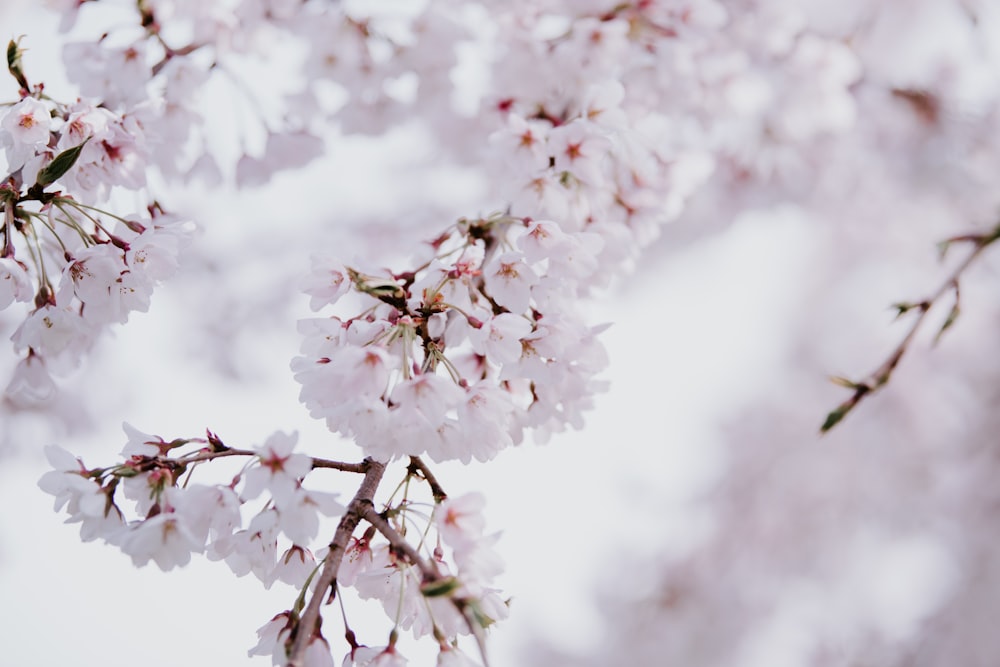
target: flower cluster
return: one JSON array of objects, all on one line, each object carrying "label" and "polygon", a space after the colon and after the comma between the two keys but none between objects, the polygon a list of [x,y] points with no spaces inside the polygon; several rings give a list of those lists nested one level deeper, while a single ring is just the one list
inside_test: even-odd
[{"label": "flower cluster", "polygon": [[[428,512],[406,492],[399,500],[389,497],[382,512],[365,515],[357,502],[344,506],[336,493],[316,490],[305,483],[315,469],[333,469],[381,476],[385,466],[368,461],[356,465],[312,458],[296,450],[297,435],[277,432],[252,451],[227,447],[216,435],[167,441],[124,424],[128,440],[122,452],[125,461],[112,467],[91,469],[63,449],[52,446],[45,451],[53,468],[38,482],[43,491],[55,497],[55,509],[67,511],[69,523],[79,523],[83,541],[100,539],[123,550],[138,567],[153,562],[164,571],[185,565],[196,552],[226,563],[237,576],[252,574],[267,588],[280,581],[301,591],[293,609],[280,613],[258,632],[260,639],[250,655],[272,655],[275,665],[284,665],[291,652],[292,635],[298,631],[307,592],[320,597],[317,574],[336,551],[343,560],[335,579],[339,591],[354,588],[361,599],[377,599],[394,626],[388,646],[375,650],[352,641],[348,660],[360,665],[398,653],[395,644],[398,630],[410,630],[416,638],[432,634],[450,661],[462,657],[455,640],[461,635],[475,634],[507,616],[506,604],[492,584],[503,567],[493,548],[498,536],[484,533],[483,499],[478,493],[449,500],[433,481],[434,504]],[[236,457],[246,461],[227,484],[192,483],[196,468]],[[372,524],[360,538],[340,529],[332,545],[319,534],[324,516],[339,519],[342,527],[352,513]],[[330,646],[318,631],[309,639],[305,665],[324,665],[330,661]],[[430,480],[430,474],[419,459],[413,459],[404,479],[407,490],[411,478]],[[411,545],[406,536],[415,532],[418,541]]]},{"label": "flower cluster", "polygon": [[315,309],[336,303],[350,293],[358,303],[355,315],[303,321],[303,355],[292,361],[297,380],[302,384],[301,399],[315,417],[325,419],[330,429],[353,438],[369,456],[384,461],[403,456],[427,455],[433,460],[487,461],[501,449],[521,441],[525,428],[553,431],[582,424],[580,414],[603,384],[594,376],[605,366],[605,356],[594,329],[583,324],[566,305],[595,270],[599,238],[586,234],[566,234],[555,222],[515,218],[502,214],[483,219],[463,220],[430,244],[433,255],[414,271],[399,274],[365,273],[330,260],[318,260],[305,285]]}]

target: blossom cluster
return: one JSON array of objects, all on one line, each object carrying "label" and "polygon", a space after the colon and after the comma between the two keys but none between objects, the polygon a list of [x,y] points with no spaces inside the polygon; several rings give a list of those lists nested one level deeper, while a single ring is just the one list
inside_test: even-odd
[{"label": "blossom cluster", "polygon": [[[319,531],[324,517],[342,518],[347,510],[337,494],[305,486],[313,470],[338,467],[358,473],[365,464],[343,464],[313,458],[296,450],[297,435],[277,432],[253,450],[230,449],[216,435],[167,441],[124,424],[128,440],[122,451],[124,462],[110,467],[90,469],[62,448],[51,446],[45,451],[54,470],[43,475],[38,485],[55,499],[55,507],[68,513],[67,523],[78,523],[83,541],[100,539],[123,550],[138,567],[153,562],[164,571],[187,564],[194,553],[225,562],[237,577],[252,574],[267,588],[280,581],[302,591],[296,607],[280,614],[260,630],[260,641],[250,655],[272,655],[276,666],[288,660],[288,642],[301,612],[302,598],[311,587],[315,595],[316,574],[331,551]],[[340,547],[344,559],[336,580],[339,590],[354,588],[361,599],[378,600],[397,630],[410,630],[416,638],[433,634],[445,652],[460,655],[455,639],[507,617],[506,604],[493,584],[503,565],[492,548],[499,535],[485,534],[484,500],[479,493],[450,499],[438,491],[431,509],[409,497],[388,500],[382,513],[387,523],[375,525]],[[246,461],[228,483],[205,484],[191,481],[197,468],[235,456]],[[363,665],[373,649],[356,643],[350,645],[352,664]],[[407,532],[424,523],[412,552],[403,551]],[[327,658],[306,658],[307,665],[328,664],[330,652],[310,652]],[[393,641],[371,655],[372,660],[382,653],[398,655]],[[310,642],[329,646],[319,633]],[[406,480],[419,473],[409,467]]]},{"label": "blossom cluster", "polygon": [[488,461],[500,450],[521,441],[526,427],[546,432],[582,425],[581,414],[603,383],[595,377],[605,366],[605,355],[594,328],[584,324],[566,305],[596,269],[600,238],[589,234],[567,234],[553,221],[521,219],[501,214],[482,219],[463,220],[428,245],[433,255],[414,271],[365,273],[332,260],[319,259],[304,286],[316,309],[337,303],[349,293],[357,303],[353,315],[303,321],[304,354],[293,361],[296,378],[302,385],[301,399],[314,417],[325,419],[330,429],[354,439],[367,455],[380,460],[425,455],[433,460]]},{"label": "blossom cluster", "polygon": [[181,251],[191,235],[191,224],[165,212],[154,200],[141,215],[122,216],[103,210],[114,190],[139,191],[145,187],[148,147],[141,111],[116,112],[83,98],[67,105],[45,95],[43,84],[30,84],[24,72],[19,42],[11,42],[8,48],[9,70],[20,86],[20,99],[0,116],[0,144],[4,149],[0,202],[3,217],[0,256],[0,311],[22,302],[23,318],[11,337],[16,351],[24,355],[5,393],[18,404],[30,404],[47,399],[56,391],[50,373],[73,369],[107,325],[126,322],[130,312],[147,311],[154,286],[175,272]]},{"label": "blossom cluster", "polygon": [[[775,3],[760,2],[753,12],[738,12],[712,0],[665,3],[545,2],[491,3],[475,11],[456,0],[432,2],[406,12],[378,11],[351,3],[145,0],[138,2],[66,3],[63,28],[73,36],[63,51],[66,73],[82,94],[74,104],[58,105],[25,76],[16,43],[11,68],[24,98],[2,119],[12,199],[23,204],[40,168],[57,156],[75,150],[75,162],[61,176],[63,216],[90,225],[64,198],[86,205],[103,203],[113,189],[142,190],[151,169],[171,180],[211,183],[230,173],[244,186],[264,184],[277,170],[301,167],[322,153],[324,130],[333,119],[344,132],[381,132],[405,119],[420,119],[454,160],[481,165],[492,184],[490,206],[520,218],[551,221],[587,248],[589,266],[574,270],[577,287],[602,285],[628,265],[719,167],[736,180],[793,172],[813,143],[850,128],[856,110],[850,88],[860,76],[855,56],[838,40],[824,37]],[[114,281],[131,305],[89,306],[91,320],[123,321],[129,310],[146,308],[150,287],[122,256]],[[29,354],[12,389],[26,396],[44,397],[53,391],[40,350],[28,340],[16,346]],[[38,288],[32,295],[21,259],[2,266],[7,301],[51,301],[41,266],[36,268]],[[471,98],[458,82],[459,52],[471,45],[486,57],[480,90]],[[201,103],[222,89],[240,122],[215,125]],[[290,55],[277,66],[304,71],[305,80],[295,82],[267,73],[266,62],[281,44]],[[253,89],[254,66],[272,83],[266,92]],[[94,333],[80,328],[71,332],[83,351]],[[128,242],[119,231],[107,230],[97,243]],[[58,306],[80,310],[86,288]],[[114,27],[95,39],[86,32],[95,21]],[[32,213],[15,205],[15,224]],[[72,263],[50,259],[48,273]],[[489,13],[488,31],[476,11]],[[143,224],[126,216],[126,229]],[[90,239],[101,229],[87,228],[83,234]]]}]

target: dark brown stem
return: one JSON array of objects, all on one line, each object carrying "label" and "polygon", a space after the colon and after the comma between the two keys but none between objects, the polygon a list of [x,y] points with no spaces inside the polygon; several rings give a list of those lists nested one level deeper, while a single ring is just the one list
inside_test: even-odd
[{"label": "dark brown stem", "polygon": [[347,472],[351,472],[363,474],[367,472],[369,467],[365,462],[357,463],[351,463],[314,458],[312,460],[312,466],[314,469],[321,468],[333,469]]},{"label": "dark brown stem", "polygon": [[956,301],[951,313],[939,332],[938,337],[953,323],[958,311],[959,281],[962,275],[988,246],[1000,239],[1000,224],[988,234],[969,234],[953,237],[944,243],[969,242],[974,245],[973,249],[965,259],[955,268],[932,295],[917,303],[896,305],[901,315],[912,310],[918,311],[909,330],[887,359],[864,380],[857,382],[838,378],[834,381],[853,390],[853,395],[828,414],[820,430],[822,434],[827,432],[843,419],[863,398],[873,393],[887,383],[934,304],[946,294],[954,290]]},{"label": "dark brown stem", "polygon": [[[425,594],[432,594],[424,586],[438,584],[457,585],[456,578],[441,574],[433,560],[424,559],[389,523],[372,505],[367,505],[362,518],[369,523],[390,542],[391,547],[397,552],[402,554],[421,572],[422,584],[421,591]],[[450,594],[449,599],[465,621],[479,648],[484,667],[490,667],[486,649],[484,632],[473,608],[476,601]]]},{"label": "dark brown stem", "polygon": [[430,469],[418,456],[411,456],[408,471],[411,474],[418,474],[427,482],[431,489],[434,498],[436,502],[440,502],[446,499],[447,495]]},{"label": "dark brown stem", "polygon": [[375,511],[374,506],[369,505],[364,510],[362,518],[373,526],[387,539],[394,550],[406,556],[407,560],[421,571],[422,577],[424,583],[436,581],[442,577],[433,561],[426,561],[389,523],[382,515]]},{"label": "dark brown stem", "polygon": [[319,622],[321,607],[328,591],[332,591],[349,539],[364,515],[370,510],[374,511],[373,498],[385,471],[385,464],[367,458],[362,464],[365,468],[363,481],[340,521],[332,540],[312,596],[301,617],[294,634],[294,642],[289,653],[288,667],[303,667],[305,653]]},{"label": "dark brown stem", "polygon": [[256,452],[247,450],[233,449],[227,449],[223,451],[211,452],[202,451],[189,457],[181,457],[176,460],[180,463],[186,464],[190,463],[209,461],[219,458],[234,456],[257,456]]},{"label": "dark brown stem", "polygon": [[[230,456],[257,456],[257,452],[246,450],[229,448],[225,450],[216,452],[202,452],[189,457],[183,457],[177,460],[183,464],[207,461]],[[350,463],[316,458],[312,458],[312,469],[322,468],[331,469],[362,474],[366,473],[369,467],[365,462],[357,463]]]},{"label": "dark brown stem", "polygon": [[15,214],[15,207],[11,202],[7,202],[4,206],[4,223],[3,227],[4,237],[4,241],[2,253],[0,253],[0,257],[4,258],[13,256],[14,252],[12,235],[13,225]]}]

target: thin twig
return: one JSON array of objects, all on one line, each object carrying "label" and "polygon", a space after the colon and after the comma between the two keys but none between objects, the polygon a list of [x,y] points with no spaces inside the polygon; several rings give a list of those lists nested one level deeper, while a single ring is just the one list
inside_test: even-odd
[{"label": "thin twig", "polygon": [[178,462],[185,464],[197,462],[202,462],[232,456],[257,456],[256,452],[246,450],[234,449],[230,448],[222,451],[202,451],[189,457],[182,456],[177,459]]},{"label": "thin twig", "polygon": [[853,395],[828,414],[820,429],[821,433],[827,432],[837,424],[865,397],[873,393],[887,383],[934,304],[946,294],[954,290],[956,302],[934,341],[939,339],[942,333],[953,324],[959,312],[959,281],[962,275],[988,246],[1000,239],[1000,224],[990,232],[985,234],[966,234],[950,238],[942,244],[942,254],[952,243],[971,242],[974,247],[967,257],[958,265],[932,295],[917,303],[901,303],[895,305],[900,316],[911,311],[918,311],[909,330],[887,359],[864,380],[859,382],[841,378],[833,378],[834,382],[853,390]]},{"label": "thin twig", "polygon": [[312,466],[314,469],[321,468],[333,469],[347,472],[351,472],[363,474],[368,471],[369,467],[365,462],[357,463],[351,463],[322,459],[312,458]]},{"label": "thin twig", "polygon": [[447,595],[449,600],[464,619],[469,630],[477,643],[484,667],[490,667],[486,649],[483,625],[477,617],[477,609],[475,600],[450,594],[461,585],[453,576],[441,574],[434,562],[423,558],[389,523],[372,505],[367,505],[362,518],[376,528],[382,535],[388,539],[393,549],[402,554],[421,572],[421,593],[428,596]]},{"label": "thin twig", "polygon": [[385,464],[367,458],[363,464],[366,468],[363,481],[340,521],[329,547],[329,551],[324,560],[324,564],[311,598],[296,627],[293,645],[289,654],[288,667],[303,667],[306,650],[318,625],[321,607],[328,591],[332,589],[350,537],[367,510],[374,510],[373,498],[385,471]]},{"label": "thin twig", "polygon": [[373,526],[389,541],[394,550],[405,555],[408,560],[421,571],[423,583],[435,582],[443,577],[434,563],[423,558],[388,522],[382,515],[375,511],[374,506],[368,506],[363,511],[362,518]]},{"label": "thin twig", "polygon": [[[247,450],[228,448],[221,451],[203,451],[189,457],[182,457],[177,460],[183,464],[207,461],[230,456],[258,456],[258,452]],[[352,463],[316,458],[311,458],[311,464],[313,469],[323,468],[365,474],[369,467],[365,462]]]},{"label": "thin twig", "polygon": [[434,498],[437,503],[447,499],[447,495],[430,469],[418,456],[411,456],[408,470],[412,475],[417,473],[426,481],[430,487]]}]

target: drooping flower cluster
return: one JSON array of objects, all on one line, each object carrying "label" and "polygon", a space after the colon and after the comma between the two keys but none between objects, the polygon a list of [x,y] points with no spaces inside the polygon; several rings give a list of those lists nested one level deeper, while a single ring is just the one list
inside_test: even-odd
[{"label": "drooping flower cluster", "polygon": [[[406,12],[383,11],[353,3],[144,0],[137,2],[69,3],[62,27],[74,36],[63,53],[68,75],[84,95],[74,104],[58,106],[26,79],[18,54],[11,66],[24,97],[2,120],[9,172],[29,189],[39,168],[55,156],[78,148],[74,166],[63,173],[58,185],[82,204],[101,203],[113,188],[142,189],[150,168],[169,178],[210,183],[229,173],[245,186],[263,183],[278,170],[303,166],[322,153],[324,127],[334,118],[345,131],[381,132],[404,119],[420,119],[453,159],[481,165],[493,184],[489,206],[518,217],[554,221],[564,233],[597,235],[600,247],[578,237],[591,251],[588,284],[603,284],[630,262],[719,165],[735,180],[795,171],[815,142],[850,128],[856,110],[850,88],[860,76],[856,60],[840,40],[823,37],[791,11],[784,18],[778,3],[750,3],[756,11],[737,11],[712,0],[676,2],[541,2],[489,3],[475,10],[456,0],[432,2]],[[30,300],[22,259],[0,265],[0,300]],[[41,397],[52,391],[37,350],[14,385]],[[229,114],[240,121],[216,126],[199,103],[222,90],[224,98],[241,100]],[[481,84],[473,91],[463,89],[459,56],[477,47]],[[130,308],[144,308],[149,293],[126,284],[135,277],[126,266],[121,290],[134,304],[109,315],[118,322]],[[306,72],[306,80],[294,82],[270,72],[267,65]],[[213,137],[224,134],[241,147],[234,156]],[[258,92],[248,82],[261,76],[273,85]],[[114,27],[90,38],[95,22]],[[278,50],[289,56],[267,63]]]},{"label": "drooping flower cluster", "polygon": [[433,460],[487,461],[501,449],[521,441],[524,429],[561,430],[568,424],[581,427],[580,415],[602,383],[594,377],[605,365],[605,356],[594,329],[583,324],[567,305],[596,269],[597,238],[587,234],[567,235],[554,222],[515,218],[501,214],[484,219],[464,220],[429,245],[434,255],[414,272],[369,274],[320,259],[305,286],[315,309],[341,300],[349,291],[358,303],[352,316],[303,321],[304,355],[293,361],[296,378],[302,385],[301,399],[314,417],[326,419],[330,429],[355,439],[366,454],[380,460],[427,454]]},{"label": "drooping flower cluster", "polygon": [[17,403],[30,403],[49,398],[56,389],[48,371],[64,372],[75,367],[100,333],[110,324],[126,322],[131,311],[147,311],[154,286],[175,272],[179,254],[191,234],[191,225],[168,214],[154,201],[143,215],[120,216],[101,209],[115,188],[136,191],[145,187],[147,149],[142,121],[137,113],[119,113],[83,100],[61,105],[44,94],[44,85],[30,86],[24,74],[19,45],[12,41],[8,50],[9,69],[21,87],[21,99],[0,116],[0,140],[5,156],[0,194],[2,248],[0,252],[0,310],[24,302],[25,317],[11,337],[16,351],[25,355],[5,393]]},{"label": "drooping flower cluster", "polygon": [[[214,560],[224,560],[237,576],[253,573],[268,589],[278,580],[303,591],[293,609],[278,615],[259,632],[260,641],[250,654],[273,655],[275,665],[284,665],[289,653],[288,642],[302,615],[303,599],[332,548],[341,551],[343,562],[336,579],[339,589],[355,588],[362,599],[377,599],[398,630],[411,630],[417,638],[433,633],[445,652],[456,651],[455,637],[476,632],[507,616],[507,606],[492,584],[503,567],[492,548],[498,536],[484,534],[483,498],[476,494],[449,500],[435,487],[435,504],[429,515],[405,493],[396,503],[390,497],[383,510],[359,539],[344,532],[343,543],[328,548],[320,530],[321,519],[359,511],[357,504],[345,507],[334,493],[307,488],[305,481],[315,469],[328,468],[371,474],[368,466],[381,464],[346,464],[313,458],[296,450],[297,436],[278,432],[252,451],[230,448],[211,432],[207,438],[165,440],[125,425],[128,440],[122,452],[125,462],[111,467],[90,469],[66,451],[52,445],[46,452],[53,470],[45,474],[39,484],[69,516],[67,523],[79,523],[83,540],[101,539],[122,549],[138,567],[154,561],[163,571],[187,564],[195,552]],[[204,484],[190,481],[197,468],[235,456],[247,460],[228,484]],[[318,634],[310,642],[311,664],[330,653],[327,641]],[[354,642],[350,654],[358,665],[370,649]],[[407,528],[423,522],[427,529],[416,531],[419,542],[408,545]],[[417,460],[406,471],[406,478],[426,478]],[[395,639],[377,653],[395,654]]]}]

